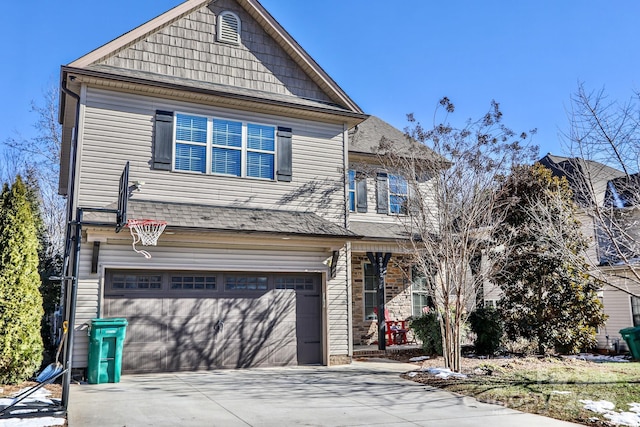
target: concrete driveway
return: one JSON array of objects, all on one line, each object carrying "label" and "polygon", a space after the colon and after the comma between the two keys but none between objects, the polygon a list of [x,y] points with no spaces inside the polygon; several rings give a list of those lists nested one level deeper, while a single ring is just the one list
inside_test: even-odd
[{"label": "concrete driveway", "polygon": [[228,370],[123,376],[119,384],[72,385],[68,417],[69,427],[98,426],[104,427],[175,426],[380,426],[472,426],[489,425],[493,427],[510,426],[568,426],[572,424],[510,410],[499,406],[480,403],[471,398],[460,396],[399,378],[399,373],[415,369],[414,365],[383,361],[369,361],[334,367],[307,367]]}]

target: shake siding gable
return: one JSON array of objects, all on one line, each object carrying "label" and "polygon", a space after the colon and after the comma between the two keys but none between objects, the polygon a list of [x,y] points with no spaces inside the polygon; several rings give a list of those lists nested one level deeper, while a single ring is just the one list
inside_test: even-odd
[{"label": "shake siding gable", "polygon": [[[336,125],[234,111],[88,88],[83,126],[84,131],[80,165],[79,206],[104,207],[116,201],[119,176],[125,163],[131,161],[130,182],[145,181],[143,189],[132,196],[143,199],[168,202],[205,204],[254,208],[312,211],[326,219],[344,226],[344,196],[343,177],[340,167],[343,163],[343,127]],[[157,110],[181,112],[283,126],[292,129],[292,182],[285,182],[157,170],[152,169],[154,120]]]},{"label": "shake siding gable", "polygon": [[[159,74],[174,77],[232,86],[272,93],[296,96],[324,101],[331,100],[290,57],[253,19],[248,13],[233,0],[220,0],[197,10],[109,57],[98,63],[115,67]],[[238,46],[216,41],[217,15],[224,11],[234,12],[241,20],[241,42]]]}]

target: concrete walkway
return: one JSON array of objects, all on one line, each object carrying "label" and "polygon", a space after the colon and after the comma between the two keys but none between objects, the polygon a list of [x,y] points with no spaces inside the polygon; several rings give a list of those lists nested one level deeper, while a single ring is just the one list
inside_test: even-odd
[{"label": "concrete walkway", "polygon": [[373,361],[335,367],[306,367],[208,371],[165,374],[125,375],[119,384],[72,385],[68,417],[69,427],[99,426],[103,427],[176,426],[184,427],[223,426],[468,426],[492,425],[490,427],[568,426],[572,424],[491,405],[402,379],[398,373],[416,369],[414,365],[384,361]]}]

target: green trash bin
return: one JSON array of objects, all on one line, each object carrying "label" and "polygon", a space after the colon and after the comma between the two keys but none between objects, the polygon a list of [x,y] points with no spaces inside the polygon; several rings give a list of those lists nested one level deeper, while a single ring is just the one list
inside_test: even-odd
[{"label": "green trash bin", "polygon": [[636,360],[640,360],[640,327],[629,327],[631,328],[626,328],[619,331],[622,336],[626,342],[632,356]]},{"label": "green trash bin", "polygon": [[123,318],[106,318],[102,319],[92,319],[90,327],[90,336],[87,379],[90,384],[111,383],[116,383],[120,381],[122,361],[123,346],[126,332],[127,320]]}]

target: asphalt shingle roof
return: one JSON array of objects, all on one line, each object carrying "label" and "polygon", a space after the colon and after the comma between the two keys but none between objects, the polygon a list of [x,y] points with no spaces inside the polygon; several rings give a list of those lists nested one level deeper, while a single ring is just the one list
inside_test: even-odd
[{"label": "asphalt shingle roof", "polygon": [[[128,200],[127,219],[154,219],[167,221],[169,228],[197,229],[211,231],[226,231],[248,233],[267,233],[321,237],[340,237],[357,238],[358,236],[341,226],[326,220],[311,212],[305,212],[227,207],[135,200]],[[106,217],[101,213],[88,212],[84,216],[85,221],[108,221],[114,216]]]}]

